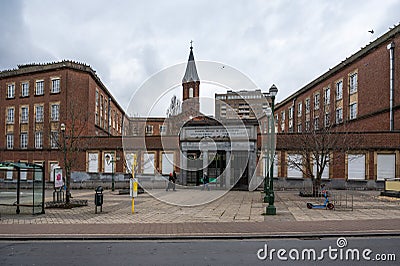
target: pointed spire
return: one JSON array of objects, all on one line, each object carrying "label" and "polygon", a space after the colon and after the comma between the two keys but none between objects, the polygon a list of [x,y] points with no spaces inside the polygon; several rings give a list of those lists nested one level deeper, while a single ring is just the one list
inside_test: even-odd
[{"label": "pointed spire", "polygon": [[185,83],[193,81],[196,82],[196,81],[200,81],[199,76],[198,76],[195,62],[193,52],[193,47],[192,45],[193,41],[191,41],[190,52],[185,74],[182,80],[182,83]]}]

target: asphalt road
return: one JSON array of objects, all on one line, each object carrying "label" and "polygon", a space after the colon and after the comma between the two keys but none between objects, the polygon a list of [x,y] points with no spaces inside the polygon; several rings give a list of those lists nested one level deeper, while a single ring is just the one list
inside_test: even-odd
[{"label": "asphalt road", "polygon": [[289,264],[300,265],[320,264],[328,265],[399,265],[400,257],[400,237],[356,237],[352,238],[339,238],[282,239],[250,240],[215,240],[147,241],[15,241],[0,241],[0,265],[136,265],[285,265]]}]

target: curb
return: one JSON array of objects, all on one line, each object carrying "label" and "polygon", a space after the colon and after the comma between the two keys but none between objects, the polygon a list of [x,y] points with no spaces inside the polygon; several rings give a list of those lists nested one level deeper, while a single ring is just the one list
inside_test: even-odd
[{"label": "curb", "polygon": [[296,232],[288,233],[286,232],[270,234],[251,234],[231,233],[223,234],[219,233],[206,235],[202,234],[182,234],[178,235],[160,234],[135,235],[117,234],[70,234],[66,235],[40,234],[26,234],[22,235],[14,234],[6,234],[0,235],[0,241],[49,241],[86,240],[136,240],[140,241],[151,240],[221,240],[268,239],[311,238],[351,237],[379,237],[392,236],[396,237],[400,236],[400,231],[395,230],[391,231],[385,230],[387,231],[376,231],[352,232],[348,231],[329,233],[321,233],[323,232],[313,233]]}]

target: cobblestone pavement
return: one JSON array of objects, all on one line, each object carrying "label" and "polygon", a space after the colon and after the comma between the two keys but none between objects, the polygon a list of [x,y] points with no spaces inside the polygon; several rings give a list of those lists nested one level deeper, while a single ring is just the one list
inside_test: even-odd
[{"label": "cobblestone pavement", "polygon": [[[88,206],[69,209],[46,209],[46,214],[32,216],[30,208],[22,208],[23,213],[15,215],[15,207],[0,207],[1,218],[0,223],[0,239],[23,239],[150,239],[222,238],[307,237],[371,235],[400,235],[400,200],[380,196],[378,191],[333,191],[331,198],[337,206],[335,211],[313,209],[306,209],[306,202],[318,203],[319,199],[299,197],[297,191],[276,191],[276,200],[277,216],[263,216],[267,204],[263,203],[263,194],[258,192],[231,191],[220,198],[207,204],[191,207],[184,207],[166,204],[145,193],[135,199],[135,214],[131,213],[131,198],[127,195],[118,195],[118,192],[104,191],[104,199],[103,212],[95,214],[94,197],[94,190],[73,190],[74,199],[88,200]],[[165,197],[180,197],[180,201],[190,198],[195,193],[204,193],[195,197],[199,198],[211,196],[212,191],[190,191],[181,189]],[[46,201],[52,201],[52,191],[47,191]],[[161,191],[152,191],[158,193],[166,193]]]},{"label": "cobblestone pavement", "polygon": [[[322,209],[307,209],[306,202],[318,203],[324,199],[307,198],[300,197],[297,191],[277,191],[275,202],[277,216],[268,216],[264,215],[266,204],[262,202],[263,194],[259,191],[252,192],[238,191],[231,191],[222,197],[210,203],[193,207],[186,207],[170,205],[159,201],[146,193],[139,195],[135,200],[135,214],[131,213],[131,198],[127,195],[118,195],[118,192],[104,191],[104,199],[103,212],[95,214],[94,197],[94,190],[72,190],[74,199],[88,200],[88,206],[67,209],[47,208],[44,215],[31,215],[31,208],[22,208],[22,214],[15,215],[15,207],[0,206],[1,219],[0,224],[145,224],[155,223],[159,224],[172,223],[218,223],[257,222],[318,221],[353,220],[395,219],[400,218],[400,199],[379,196],[380,192],[376,191],[333,191],[330,199],[334,202],[336,207],[333,211]],[[175,197],[190,197],[191,191],[180,190],[173,192]],[[51,191],[46,191],[46,201],[52,201]],[[206,195],[207,191],[201,191]]]}]

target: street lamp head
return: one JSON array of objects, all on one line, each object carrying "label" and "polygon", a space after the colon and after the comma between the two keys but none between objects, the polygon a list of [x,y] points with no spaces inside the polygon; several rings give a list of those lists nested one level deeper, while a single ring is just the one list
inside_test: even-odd
[{"label": "street lamp head", "polygon": [[265,112],[266,116],[269,117],[272,115],[272,109],[269,107],[268,107]]},{"label": "street lamp head", "polygon": [[105,159],[108,165],[110,162],[110,160],[111,158],[109,154],[106,154]]},{"label": "street lamp head", "polygon": [[66,127],[64,123],[61,123],[60,128],[60,129],[63,133],[64,131],[65,133]]},{"label": "street lamp head", "polygon": [[277,95],[278,91],[277,87],[276,87],[274,83],[270,88],[269,91],[269,93],[271,97],[275,97]]}]

